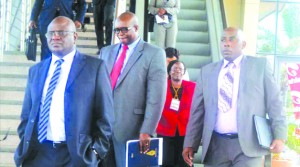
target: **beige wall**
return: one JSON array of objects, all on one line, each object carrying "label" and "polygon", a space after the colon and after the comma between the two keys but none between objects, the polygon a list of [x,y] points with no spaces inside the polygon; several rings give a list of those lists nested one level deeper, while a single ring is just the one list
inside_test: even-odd
[{"label": "beige wall", "polygon": [[227,23],[227,26],[239,27],[240,28],[244,31],[245,35],[246,35],[247,45],[245,49],[245,54],[251,55],[255,55],[256,53],[257,30],[258,27],[259,13],[260,0],[223,0],[225,11],[225,15]]}]

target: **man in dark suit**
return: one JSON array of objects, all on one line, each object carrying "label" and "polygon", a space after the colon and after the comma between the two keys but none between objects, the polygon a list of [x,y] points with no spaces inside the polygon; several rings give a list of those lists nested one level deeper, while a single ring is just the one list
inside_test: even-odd
[{"label": "man in dark suit", "polygon": [[[287,138],[287,125],[285,115],[280,97],[280,91],[272,74],[272,71],[266,59],[262,58],[246,56],[242,53],[246,45],[242,31],[236,28],[229,27],[224,30],[221,39],[220,48],[224,59],[218,62],[210,64],[202,68],[193,99],[190,117],[185,138],[183,155],[186,162],[191,166],[195,150],[196,152],[202,140],[202,161],[206,167],[214,167],[218,166],[227,167],[255,167],[262,166],[262,157],[272,152],[277,153],[282,151],[284,146],[284,142]],[[263,148],[259,145],[253,119],[254,114],[263,117],[269,116],[271,123],[271,127],[274,139],[269,149]]]},{"label": "man in dark suit", "polygon": [[[93,0],[93,12],[95,29],[97,40],[97,46],[99,50],[97,53],[98,55],[99,53],[101,48],[103,47],[111,44],[112,34],[113,25],[114,13],[115,6],[116,0]],[[104,42],[104,25],[105,27],[105,45]]]},{"label": "man in dark suit", "polygon": [[113,103],[109,75],[103,61],[80,53],[76,49],[76,41],[78,37],[76,31],[75,25],[71,19],[63,16],[59,16],[50,23],[46,34],[49,47],[52,53],[52,56],[30,68],[27,86],[25,94],[21,116],[21,122],[18,128],[18,133],[21,141],[15,152],[15,160],[16,166],[31,167],[37,167],[41,166],[48,167],[70,167],[97,166],[99,159],[103,159],[107,152],[110,144],[113,116]]},{"label": "man in dark suit", "polygon": [[[84,20],[84,16],[86,11],[86,1],[84,0],[76,0],[76,4],[74,0],[59,0],[61,1],[53,0],[35,0],[31,13],[30,21],[28,25],[29,29],[36,28],[38,27],[39,29],[41,45],[41,60],[43,60],[49,57],[51,57],[51,53],[48,47],[47,42],[45,35],[47,31],[47,28],[49,24],[55,17],[60,16],[65,16],[71,19],[74,19],[74,21],[76,28],[80,28]],[[75,3],[78,10],[76,14],[76,17],[74,18],[73,8],[72,8]]]},{"label": "man in dark suit", "polygon": [[[113,132],[113,143],[116,161],[118,167],[125,167],[125,155],[126,141],[133,139],[139,139],[140,143],[140,149],[141,153],[145,153],[149,150],[150,144],[150,137],[154,134],[161,115],[165,100],[167,83],[165,54],[164,50],[143,41],[138,35],[138,29],[139,29],[137,17],[131,12],[122,13],[116,20],[114,30],[121,43],[102,48],[99,56],[104,60],[110,73],[113,92],[115,115],[115,120]],[[120,71],[117,75],[115,71],[120,64]],[[123,59],[122,63],[119,62]]]}]

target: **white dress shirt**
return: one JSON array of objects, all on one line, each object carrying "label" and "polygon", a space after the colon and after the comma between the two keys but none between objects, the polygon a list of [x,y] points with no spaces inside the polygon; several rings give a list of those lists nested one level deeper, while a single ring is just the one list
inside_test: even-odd
[{"label": "white dress shirt", "polygon": [[[239,88],[240,73],[240,69],[241,61],[243,57],[243,55],[242,55],[238,57],[233,61],[234,65],[232,70],[233,70],[234,81],[233,86],[233,87],[232,108],[227,112],[223,112],[218,109],[217,118],[214,130],[219,133],[237,133],[237,100]],[[228,70],[228,69],[224,67],[230,62],[224,59],[222,67],[219,74],[218,81],[218,98],[221,98],[220,91],[219,91],[223,81],[224,76]]]},{"label": "white dress shirt", "polygon": [[[55,89],[53,93],[52,100],[49,113],[49,118],[47,132],[47,140],[56,141],[64,141],[66,140],[65,133],[64,110],[64,94],[69,74],[76,50],[74,50],[62,58],[64,59],[64,61],[61,66],[61,71],[60,76]],[[40,110],[42,109],[51,78],[55,70],[56,66],[55,62],[60,58],[53,54],[52,53],[52,58],[51,62],[45,83],[43,91],[42,100],[42,102],[40,106]]]}]

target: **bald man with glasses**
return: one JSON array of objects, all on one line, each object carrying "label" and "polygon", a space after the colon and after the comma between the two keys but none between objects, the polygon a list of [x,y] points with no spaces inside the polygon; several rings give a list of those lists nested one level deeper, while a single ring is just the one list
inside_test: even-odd
[{"label": "bald man with glasses", "polygon": [[[133,139],[139,139],[140,143],[140,152],[145,153],[149,150],[150,144],[150,139],[154,134],[161,115],[165,100],[167,83],[165,54],[164,50],[148,43],[144,41],[139,37],[138,32],[139,29],[137,17],[131,12],[122,13],[116,20],[114,30],[121,43],[102,48],[100,52],[100,58],[103,59],[106,64],[110,74],[114,101],[114,109],[115,119],[113,133],[113,142],[116,164],[117,167],[125,167],[126,141]],[[110,163],[115,157],[108,157]]]},{"label": "bald man with glasses", "polygon": [[18,132],[20,139],[20,143],[15,152],[14,158],[16,166],[29,167],[90,167],[95,167],[107,153],[112,132],[113,112],[113,104],[112,93],[110,84],[109,75],[103,61],[80,53],[76,49],[76,42],[78,38],[76,31],[75,25],[71,19],[63,16],[59,16],[50,23],[46,34],[48,46],[52,53],[51,57],[44,60],[30,68],[21,116],[21,122],[18,128]]}]

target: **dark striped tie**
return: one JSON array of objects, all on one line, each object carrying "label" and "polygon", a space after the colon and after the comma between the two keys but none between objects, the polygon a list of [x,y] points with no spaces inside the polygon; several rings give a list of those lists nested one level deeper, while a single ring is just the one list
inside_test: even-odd
[{"label": "dark striped tie", "polygon": [[220,89],[219,106],[219,110],[225,113],[226,112],[227,112],[231,109],[232,105],[233,89],[234,78],[233,77],[233,68],[234,64],[233,62],[229,62],[225,67],[228,71],[226,73],[223,78],[223,82],[221,85]]},{"label": "dark striped tie", "polygon": [[60,76],[61,70],[61,64],[62,64],[64,60],[62,59],[60,59],[55,62],[57,65],[52,77],[50,81],[46,96],[40,113],[38,131],[38,139],[40,143],[41,143],[46,140],[47,136],[47,130],[49,117],[49,113],[52,99],[52,96],[57,84],[58,80]]}]

